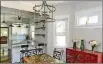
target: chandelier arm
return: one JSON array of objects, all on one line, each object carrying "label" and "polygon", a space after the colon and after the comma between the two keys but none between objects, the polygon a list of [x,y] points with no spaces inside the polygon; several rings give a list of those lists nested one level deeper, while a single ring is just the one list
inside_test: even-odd
[{"label": "chandelier arm", "polygon": [[[45,6],[47,6],[47,8],[48,8],[50,12],[54,12],[56,9],[52,4],[52,6],[47,4],[45,0]],[[54,11],[49,8],[50,7],[54,8]]]},{"label": "chandelier arm", "polygon": [[22,23],[21,24],[23,25],[23,15],[21,10],[21,21]]},{"label": "chandelier arm", "polygon": [[40,6],[42,6],[40,10],[39,11],[43,8],[43,5]]},{"label": "chandelier arm", "polygon": [[[51,11],[49,12],[53,12],[57,9],[53,6],[47,5],[47,8]],[[53,10],[52,10],[48,7],[51,7],[55,9]]]},{"label": "chandelier arm", "polygon": [[39,11],[43,8],[44,3],[43,2],[41,6],[40,4],[41,8]]},{"label": "chandelier arm", "polygon": [[42,6],[40,10],[37,10],[39,11],[44,7],[41,5],[35,5],[33,8],[33,10],[37,11],[35,8],[38,7]]},{"label": "chandelier arm", "polygon": [[54,9],[53,13],[56,9],[53,5],[49,5],[45,2],[47,7],[50,11],[52,11],[49,7],[55,8]]},{"label": "chandelier arm", "polygon": [[46,1],[43,1],[44,7],[44,14],[45,12]]},{"label": "chandelier arm", "polygon": [[3,15],[3,21],[5,21],[5,12]]},{"label": "chandelier arm", "polygon": [[37,11],[35,8],[38,7],[42,6],[41,7],[39,11],[38,9],[39,12],[43,7],[44,5],[45,7],[45,1],[43,1],[42,5],[35,5],[33,8],[33,10]]},{"label": "chandelier arm", "polygon": [[[53,12],[52,13],[52,20],[53,18]],[[53,8],[51,9],[53,10]],[[52,6],[53,6],[53,5],[52,4]]]},{"label": "chandelier arm", "polygon": [[15,12],[15,24],[16,22],[16,10]]}]

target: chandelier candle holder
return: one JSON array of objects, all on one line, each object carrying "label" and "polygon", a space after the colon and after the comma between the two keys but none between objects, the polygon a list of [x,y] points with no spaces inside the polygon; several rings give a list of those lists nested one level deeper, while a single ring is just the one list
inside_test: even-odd
[{"label": "chandelier candle holder", "polygon": [[93,40],[89,41],[90,45],[91,43],[92,51],[94,51],[94,48],[98,45],[100,44],[95,40]]},{"label": "chandelier candle holder", "polygon": [[56,10],[56,9],[53,5],[49,5],[45,2],[47,1],[42,1],[42,4],[40,5],[36,5],[33,7],[34,13],[34,17],[36,21],[36,22],[40,23],[38,22],[44,22],[42,23],[49,22],[54,22],[56,20],[54,19],[53,18],[53,12],[57,11]]}]

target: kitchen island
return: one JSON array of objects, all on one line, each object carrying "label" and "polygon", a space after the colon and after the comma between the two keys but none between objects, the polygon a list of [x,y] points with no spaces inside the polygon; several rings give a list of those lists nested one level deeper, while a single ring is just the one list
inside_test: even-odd
[{"label": "kitchen island", "polygon": [[20,62],[20,55],[21,45],[29,45],[28,49],[35,49],[35,45],[34,45],[31,43],[14,43],[16,44],[12,44],[12,63]]}]

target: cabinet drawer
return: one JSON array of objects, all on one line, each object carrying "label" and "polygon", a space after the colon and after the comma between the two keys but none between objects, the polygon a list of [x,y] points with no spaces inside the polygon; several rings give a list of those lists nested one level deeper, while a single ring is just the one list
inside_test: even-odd
[{"label": "cabinet drawer", "polygon": [[78,58],[76,61],[76,63],[85,63],[85,59],[83,58]]},{"label": "cabinet drawer", "polygon": [[73,57],[68,57],[66,61],[68,63],[75,63],[75,58]]},{"label": "cabinet drawer", "polygon": [[93,54],[86,53],[85,58],[85,62],[88,63],[97,63],[98,56]]},{"label": "cabinet drawer", "polygon": [[78,55],[78,51],[77,53],[76,50],[74,50],[68,49],[66,52],[67,55],[75,56]]},{"label": "cabinet drawer", "polygon": [[84,63],[85,62],[85,58],[83,57],[85,57],[85,53],[83,52],[79,52],[78,56],[76,60],[77,63]]}]

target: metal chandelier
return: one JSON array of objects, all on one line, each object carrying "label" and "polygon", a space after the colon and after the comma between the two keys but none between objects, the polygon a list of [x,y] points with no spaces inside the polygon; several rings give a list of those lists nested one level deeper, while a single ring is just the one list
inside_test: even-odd
[{"label": "metal chandelier", "polygon": [[40,22],[54,22],[56,20],[54,19],[53,18],[53,12],[57,11],[56,10],[56,9],[53,5],[49,5],[45,2],[47,1],[43,1],[41,5],[36,5],[33,7],[34,13],[35,18],[34,16],[35,20],[37,20],[38,24]]}]

